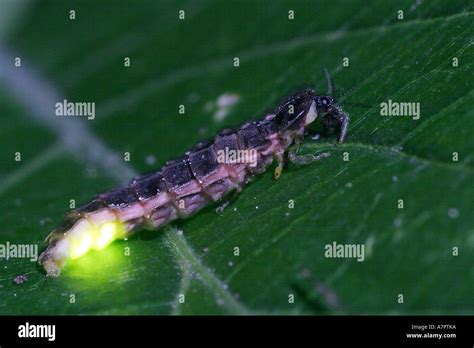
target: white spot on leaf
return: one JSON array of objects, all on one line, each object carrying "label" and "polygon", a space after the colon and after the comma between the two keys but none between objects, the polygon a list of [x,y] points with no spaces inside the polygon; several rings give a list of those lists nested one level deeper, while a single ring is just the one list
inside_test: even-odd
[{"label": "white spot on leaf", "polygon": [[448,217],[452,219],[455,219],[459,217],[459,210],[456,208],[449,208],[448,211]]},{"label": "white spot on leaf", "polygon": [[222,122],[228,115],[237,102],[240,100],[240,95],[233,93],[225,93],[217,97],[216,101],[210,101],[205,104],[204,109],[207,112],[213,112],[213,117],[216,122]]}]

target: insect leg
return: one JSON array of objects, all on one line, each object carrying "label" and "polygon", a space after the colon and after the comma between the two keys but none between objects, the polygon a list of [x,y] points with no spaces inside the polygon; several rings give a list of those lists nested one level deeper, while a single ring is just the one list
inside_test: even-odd
[{"label": "insect leg", "polygon": [[281,175],[285,162],[284,156],[284,152],[281,152],[274,155],[278,163],[277,166],[274,171],[274,179],[279,179],[279,178]]},{"label": "insect leg", "polygon": [[[349,114],[343,111],[342,110],[338,105],[334,109],[334,115],[338,120],[340,123],[340,132],[338,140],[340,143],[344,142],[348,127],[350,118],[349,119]],[[326,80],[327,80],[328,88],[328,95],[333,95],[334,93],[334,89],[333,84],[328,71],[325,67],[324,72]]]},{"label": "insect leg", "polygon": [[288,154],[288,159],[293,163],[297,165],[305,165],[310,164],[314,162],[322,160],[322,159],[330,157],[330,153],[328,152],[324,152],[316,155],[314,154],[297,155],[298,148],[297,147],[295,148],[291,148]]},{"label": "insect leg", "polygon": [[216,213],[221,213],[233,202],[234,202],[239,193],[243,190],[244,184],[239,184],[232,192],[228,194],[227,198],[215,209]]},{"label": "insect leg", "polygon": [[338,141],[341,143],[344,142],[348,127],[350,119],[348,113],[340,111],[340,116],[341,124],[339,137]]},{"label": "insect leg", "polygon": [[230,199],[225,201],[221,204],[215,209],[216,213],[222,213],[225,209],[230,203]]},{"label": "insect leg", "polygon": [[328,110],[328,114],[325,115],[322,119],[323,128],[325,134],[331,134],[335,129],[339,129],[339,133],[338,142],[342,143],[345,139],[347,132],[350,119],[349,114],[345,112],[338,106],[334,106]]}]

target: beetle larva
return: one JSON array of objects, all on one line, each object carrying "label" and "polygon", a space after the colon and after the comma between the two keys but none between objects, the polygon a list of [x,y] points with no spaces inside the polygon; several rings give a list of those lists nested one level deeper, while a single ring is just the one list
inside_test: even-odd
[{"label": "beetle larva", "polygon": [[[324,133],[339,129],[339,142],[344,142],[350,117],[336,104],[333,95],[317,95],[309,89],[295,94],[277,108],[274,113],[266,116],[263,120],[246,123],[236,130],[227,129],[219,134],[210,142],[200,143],[190,150],[181,158],[168,162],[156,173],[136,178],[125,187],[98,195],[93,201],[66,214],[63,224],[47,237],[47,247],[38,260],[49,276],[58,276],[67,260],[80,257],[92,249],[101,250],[116,239],[130,236],[134,232],[141,229],[157,229],[175,219],[188,217],[211,202],[219,201],[231,191],[239,192],[256,174],[264,172],[275,159],[278,163],[274,173],[276,179],[280,176],[285,160],[285,153],[288,149],[288,160],[298,164],[306,164],[327,157],[328,153],[313,155],[297,156],[295,150],[308,131],[307,127],[319,117],[322,123]],[[227,154],[252,152],[251,161],[238,161]]]}]

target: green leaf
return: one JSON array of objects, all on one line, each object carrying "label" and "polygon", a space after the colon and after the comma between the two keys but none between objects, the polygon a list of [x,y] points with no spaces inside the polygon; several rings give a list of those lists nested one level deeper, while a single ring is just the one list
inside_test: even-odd
[{"label": "green leaf", "polygon": [[[272,170],[256,178],[221,214],[212,205],[191,218],[155,232],[147,231],[71,262],[59,278],[46,278],[39,265],[24,258],[0,260],[0,314],[468,314],[474,313],[474,227],[472,215],[474,142],[472,138],[474,93],[472,76],[474,13],[469,1],[411,1],[257,1],[214,2],[210,1],[142,1],[139,5],[124,1],[37,2],[22,11],[8,30],[0,47],[0,102],[2,113],[0,166],[1,243],[39,243],[60,221],[72,198],[79,204],[126,181],[136,173],[152,172],[199,141],[212,136],[221,128],[265,116],[288,94],[308,84],[325,93],[324,66],[331,72],[341,104],[352,116],[346,143],[335,146],[333,138],[304,142],[301,153],[330,152],[331,158],[305,167],[287,166],[278,182],[272,179]],[[73,101],[94,101],[97,106],[95,120],[54,117],[54,104],[64,98]],[[388,101],[420,102],[421,118],[380,116],[380,103]],[[325,257],[325,248],[333,243],[365,245],[365,260]],[[223,121],[216,121],[215,100],[227,92],[240,96]],[[28,280],[18,285],[12,279],[24,273]],[[22,67],[13,68],[14,57],[22,58]],[[178,20],[178,10],[186,10],[186,20]],[[187,108],[184,116],[177,112],[181,103]],[[131,154],[131,162],[122,161],[125,151]],[[76,10],[76,20],[69,20],[69,10]],[[124,67],[124,57],[131,57],[131,67]],[[288,10],[295,11],[295,20],[288,20]],[[234,57],[240,58],[240,67],[233,67]],[[349,58],[349,67],[343,67],[343,57]],[[21,153],[21,161],[15,161],[15,152]],[[405,18],[396,18],[401,9]]]}]

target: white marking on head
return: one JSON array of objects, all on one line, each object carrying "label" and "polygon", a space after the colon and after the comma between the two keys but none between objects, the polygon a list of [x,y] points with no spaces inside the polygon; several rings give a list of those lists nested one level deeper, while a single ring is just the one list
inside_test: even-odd
[{"label": "white marking on head", "polygon": [[314,121],[317,117],[318,116],[317,111],[315,104],[315,101],[312,101],[311,105],[308,112],[305,117],[305,125],[308,125]]}]

